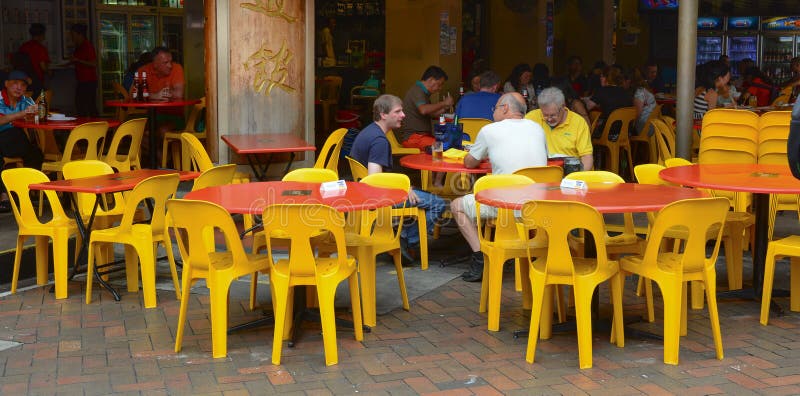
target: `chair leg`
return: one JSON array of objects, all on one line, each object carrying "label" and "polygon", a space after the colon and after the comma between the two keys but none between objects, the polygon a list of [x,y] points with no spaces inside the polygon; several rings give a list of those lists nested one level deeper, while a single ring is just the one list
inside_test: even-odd
[{"label": "chair leg", "polygon": [[323,341],[326,365],[334,365],[338,363],[338,351],[336,341],[336,332],[334,304],[336,284],[330,282],[322,281],[318,276],[317,281],[317,288],[319,299],[321,323],[323,337]]},{"label": "chair leg", "polygon": [[[554,294],[564,285],[554,284],[544,286],[544,293],[540,303],[542,314],[539,319],[540,320],[539,327],[539,339],[550,339],[552,336],[552,322]],[[536,306],[537,304],[532,305]]]},{"label": "chair leg", "polygon": [[[37,285],[43,285],[48,283],[48,257],[49,256],[48,247],[49,237],[47,236],[40,235],[35,237],[36,263],[36,273]],[[56,249],[55,237],[54,239],[53,249]],[[54,265],[58,266],[58,262],[54,260]],[[60,269],[56,269],[57,272]]]},{"label": "chair leg", "polygon": [[[161,167],[166,169],[167,159],[167,152],[172,142],[165,137],[163,140],[162,145]],[[177,167],[177,164],[173,164],[174,167]]]},{"label": "chair leg", "polygon": [[134,247],[130,245],[124,245],[125,252],[126,278],[127,288],[128,292],[138,292],[139,288],[139,257]]},{"label": "chair leg", "polygon": [[409,311],[410,307],[407,292],[403,269],[401,261],[401,255],[399,250],[393,253],[392,255],[397,275],[401,296],[403,307],[404,310]]},{"label": "chair leg", "polygon": [[90,240],[89,245],[87,251],[88,260],[87,261],[87,271],[85,303],[90,305],[92,298],[92,290],[95,260],[94,253],[95,244]]},{"label": "chair leg", "polygon": [[485,266],[488,267],[488,273],[489,277],[488,281],[488,331],[499,331],[499,322],[502,288],[503,266],[503,255],[490,254],[489,259]]},{"label": "chair leg", "polygon": [[180,303],[178,325],[176,332],[175,345],[174,349],[176,353],[181,352],[183,335],[185,329],[185,325],[188,306],[189,294],[190,289],[193,282],[192,275],[192,271],[189,265],[188,265],[183,268],[182,273],[183,277],[182,282],[182,296],[184,296]]},{"label": "chair leg", "polygon": [[[289,293],[288,278],[277,281],[272,278],[270,284],[274,291],[274,316],[275,320],[274,325],[273,338],[272,363],[279,366],[281,359],[281,350],[287,324],[287,304]],[[293,317],[290,316],[288,318],[290,322]]]},{"label": "chair leg", "polygon": [[514,262],[515,276],[515,291],[522,291],[522,284],[520,264],[520,260],[519,258],[515,258]]},{"label": "chair leg", "polygon": [[17,239],[17,242],[14,259],[14,264],[12,276],[11,291],[12,295],[16,293],[19,273],[21,262],[21,258],[23,253],[24,243],[26,237],[19,235]]},{"label": "chair leg", "polygon": [[576,284],[574,287],[576,320],[579,356],[579,365],[581,369],[587,369],[592,367],[592,336],[591,301],[594,288],[589,285],[584,285]]},{"label": "chair leg", "polygon": [[610,278],[610,286],[613,308],[613,325],[612,332],[616,345],[621,348],[624,347],[624,328],[623,305],[622,296],[624,285],[624,275],[620,272]]},{"label": "chair leg", "polygon": [[679,293],[681,292],[682,288],[679,281],[672,280],[659,284],[664,301],[664,363],[674,365],[678,364],[680,333],[681,298]]},{"label": "chair leg", "polygon": [[211,311],[212,341],[212,354],[213,358],[224,358],[227,354],[227,326],[228,304],[228,295],[230,283],[230,279],[212,279],[210,278],[206,280],[209,282]]},{"label": "chair leg", "polygon": [[721,334],[716,297],[716,275],[714,266],[711,266],[704,269],[704,282],[706,285],[706,296],[708,303],[709,315],[715,347],[716,356],[718,360],[722,360],[724,357]]},{"label": "chair leg", "polygon": [[[53,238],[53,255],[54,275],[56,299],[68,298],[68,266],[69,268],[68,240],[69,236],[66,232]],[[45,254],[45,260],[42,273],[46,282],[47,276],[47,259]],[[87,271],[87,282],[91,282],[91,273]],[[44,245],[43,250],[47,250],[46,242],[47,238],[45,237],[42,243]],[[37,279],[39,276],[39,269],[37,265]]]},{"label": "chair leg", "polygon": [[170,238],[167,233],[163,241],[167,255],[176,295],[176,299],[180,300],[182,295],[180,292],[180,286],[179,279],[176,266],[174,254],[172,248],[172,244]]},{"label": "chair leg", "polygon": [[155,258],[153,244],[154,243],[150,242],[141,246],[136,246],[136,251],[139,257],[140,269],[144,303],[145,308],[155,308],[157,304],[156,301],[156,294],[155,285],[156,281],[155,266]]},{"label": "chair leg", "polygon": [[800,293],[796,292],[800,286],[800,259],[796,257],[792,257],[790,264],[790,310],[796,312],[800,312]]},{"label": "chair leg", "polygon": [[691,297],[692,309],[704,309],[704,286],[702,282],[696,281],[691,281]]},{"label": "chair leg", "polygon": [[418,230],[420,237],[420,254],[421,270],[426,271],[428,268],[429,263],[428,260],[428,244],[427,223],[426,214],[424,210],[420,209],[417,212],[417,222]]},{"label": "chair leg", "polygon": [[[531,286],[534,302],[532,306],[531,316],[526,354],[526,361],[529,363],[533,363],[535,358],[535,352],[540,330],[540,323],[543,312],[543,304],[545,293],[545,288],[550,287],[544,285],[544,277],[540,277],[533,274],[532,273]],[[550,315],[549,311],[547,314]]]},{"label": "chair leg", "polygon": [[376,278],[375,257],[370,250],[359,246],[357,255],[358,269],[360,276],[360,280],[362,300],[362,305],[363,321],[366,326],[372,327],[376,326]]},{"label": "chair leg", "polygon": [[249,303],[249,308],[252,312],[255,308],[256,304],[258,277],[258,271],[251,274],[250,294]]},{"label": "chair leg", "polygon": [[[766,255],[765,262],[764,276],[762,289],[761,308],[760,323],[765,326],[768,324],[770,303],[771,299],[775,268],[775,247],[773,243],[769,243]],[[792,272],[791,277],[795,277],[794,272]]]},{"label": "chair leg", "polygon": [[355,270],[348,278],[348,284],[351,301],[351,306],[355,336],[356,341],[363,341],[363,322],[362,317],[361,302],[358,283],[358,276]]},{"label": "chair leg", "polygon": [[[530,264],[528,258],[519,258],[520,264],[520,278],[522,282],[522,302],[523,310],[530,310],[532,305],[532,295],[531,286],[529,281],[530,271]],[[560,304],[559,307],[560,310]]]}]

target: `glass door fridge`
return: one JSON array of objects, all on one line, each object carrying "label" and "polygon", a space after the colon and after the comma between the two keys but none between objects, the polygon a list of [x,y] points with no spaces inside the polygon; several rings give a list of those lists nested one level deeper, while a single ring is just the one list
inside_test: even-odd
[{"label": "glass door fridge", "polygon": [[730,62],[732,77],[739,77],[738,63],[745,59],[750,59],[759,65],[759,37],[758,33],[759,23],[759,17],[755,16],[747,17],[728,17],[727,28],[728,33],[727,40],[727,53]]},{"label": "glass door fridge", "polygon": [[723,32],[724,26],[722,17],[699,17],[697,24],[697,40],[696,63],[702,64],[712,60],[717,60],[722,54],[724,46],[724,37]]},{"label": "glass door fridge", "polygon": [[98,13],[100,44],[98,49],[99,55],[99,67],[101,78],[101,100],[107,100],[120,99],[114,88],[114,82],[121,84],[125,72],[130,64],[136,61],[141,53],[151,50],[155,46],[157,37],[157,20],[155,14],[146,14],[123,12],[102,11]]},{"label": "glass door fridge", "polygon": [[788,17],[776,17],[764,18],[761,25],[762,29],[762,69],[773,81],[777,85],[782,85],[788,81],[792,77],[790,65],[793,57],[798,55],[797,48],[800,44],[798,37],[800,33],[800,17],[796,16]]}]

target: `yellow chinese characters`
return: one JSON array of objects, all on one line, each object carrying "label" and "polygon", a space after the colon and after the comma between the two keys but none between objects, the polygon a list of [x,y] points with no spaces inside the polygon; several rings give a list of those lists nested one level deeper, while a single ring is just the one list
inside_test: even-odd
[{"label": "yellow chinese characters", "polygon": [[281,18],[290,23],[294,22],[299,18],[288,15],[285,10],[285,0],[257,0],[253,3],[242,3],[240,6],[246,9],[253,10],[251,11],[262,13],[270,17],[276,17]]},{"label": "yellow chinese characters", "polygon": [[288,74],[288,65],[293,57],[292,53],[287,47],[285,39],[283,43],[278,51],[274,51],[268,48],[264,45],[250,56],[244,64],[245,70],[254,70],[253,88],[257,93],[263,90],[265,94],[269,96],[273,88],[277,87],[287,92],[291,93],[295,91],[295,88],[289,85],[286,81]]}]

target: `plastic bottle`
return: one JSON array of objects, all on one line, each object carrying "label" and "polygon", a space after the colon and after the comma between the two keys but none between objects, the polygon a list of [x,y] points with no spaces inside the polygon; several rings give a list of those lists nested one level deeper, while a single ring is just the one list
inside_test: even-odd
[{"label": "plastic bottle", "polygon": [[141,87],[141,95],[142,101],[148,101],[149,99],[149,93],[147,80],[147,76],[146,72],[142,72]]}]

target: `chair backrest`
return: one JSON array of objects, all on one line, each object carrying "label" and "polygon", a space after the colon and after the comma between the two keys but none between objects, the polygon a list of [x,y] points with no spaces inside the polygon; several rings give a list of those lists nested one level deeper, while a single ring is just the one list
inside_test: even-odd
[{"label": "chair backrest", "polygon": [[80,152],[80,150],[76,150],[76,146],[81,142],[85,142],[86,146],[83,156],[77,159],[95,160],[99,159],[103,144],[108,128],[108,123],[104,121],[99,122],[91,122],[82,124],[74,128],[70,133],[66,142],[62,156],[62,164],[73,160],[73,155]]},{"label": "chair backrest", "polygon": [[[138,118],[129,120],[118,126],[114,134],[109,148],[107,154],[104,158],[105,162],[118,171],[128,171],[139,166],[139,161],[141,142],[147,121],[147,118]],[[127,155],[120,152],[120,146],[124,139],[128,141]]]},{"label": "chair backrest", "polygon": [[[656,104],[645,123],[641,131],[636,135],[639,137],[644,137],[648,136],[650,128],[655,120],[661,121],[662,114],[662,110],[663,104]],[[635,132],[635,128],[630,131]]]},{"label": "chair backrest", "polygon": [[781,164],[788,165],[787,152],[787,145],[791,115],[791,111],[774,111],[762,114],[759,119],[758,148],[758,163],[769,164]]},{"label": "chair backrest", "polygon": [[581,180],[585,182],[617,183],[625,183],[624,179],[618,175],[612,172],[606,171],[580,171],[571,173],[565,177],[565,179],[576,180]]},{"label": "chair backrest", "polygon": [[639,184],[653,184],[657,185],[664,184],[670,184],[659,177],[659,172],[666,167],[658,164],[641,164],[634,167],[634,172],[636,179]]},{"label": "chair backrest", "polygon": [[[548,201],[531,201],[524,204],[521,213],[522,222],[527,236],[532,229],[537,229],[537,237],[542,238],[538,234],[542,232],[546,234],[547,246],[547,256],[545,271],[548,275],[565,276],[574,275],[574,263],[568,242],[568,238],[573,229],[582,229],[591,233],[594,237],[597,261],[595,269],[604,268],[608,261],[605,240],[606,231],[603,216],[594,208],[581,202],[565,201]],[[528,246],[528,257],[537,257],[532,254]]]},{"label": "chair backrest", "polygon": [[368,175],[368,169],[362,164],[356,160],[349,156],[346,157],[350,166],[352,176],[354,181],[358,181],[362,179]]},{"label": "chair backrest", "polygon": [[[65,180],[112,174],[115,172],[108,163],[97,160],[79,160],[69,162],[63,165],[62,172]],[[95,194],[89,193],[77,193],[77,200],[80,213],[85,216],[90,216],[96,201]],[[114,193],[113,197],[114,206],[126,204],[122,193]],[[106,207],[106,211],[112,209]]]},{"label": "chair backrest", "polygon": [[705,114],[702,121],[699,149],[698,162],[702,164],[711,163],[755,163],[757,158],[759,117],[753,112],[745,110],[727,109],[712,109]]},{"label": "chair backrest", "polygon": [[[472,190],[476,194],[486,189],[502,187],[517,186],[522,186],[534,183],[528,176],[513,174],[508,175],[487,175],[479,178],[475,183]],[[495,222],[496,227],[495,240],[500,239],[507,239],[517,233],[514,212],[507,209],[498,208],[497,215]],[[490,241],[489,235],[485,234],[480,213],[480,203],[475,199],[476,211],[476,220],[479,237],[482,242]]]},{"label": "chair backrest", "polygon": [[[399,239],[401,230],[403,225],[402,216],[402,212],[393,211],[391,206],[385,206],[372,211],[370,218],[373,226],[369,227],[362,223],[361,230],[366,231],[371,229],[370,235],[374,237],[390,239]],[[365,176],[360,182],[374,187],[392,189],[399,189],[408,192],[410,189],[410,181],[407,175],[398,173],[389,173],[383,172]],[[396,231],[394,227],[395,220],[398,220],[398,225]]]},{"label": "chair backrest", "polygon": [[187,151],[190,156],[190,170],[195,170],[203,172],[214,167],[213,163],[211,160],[202,143],[194,134],[185,132],[180,134],[184,147],[188,149]]},{"label": "chair backrest", "polygon": [[527,177],[537,183],[549,183],[560,182],[563,178],[563,168],[559,166],[540,166],[538,167],[531,167],[519,169],[513,173],[516,175],[522,175]]},{"label": "chair backrest", "polygon": [[658,150],[658,160],[660,164],[667,160],[675,157],[675,136],[674,129],[661,119],[656,119],[651,121],[651,125],[655,128],[654,137],[655,137]]},{"label": "chair backrest", "polygon": [[[24,168],[14,168],[3,170],[0,175],[7,191],[9,199],[15,218],[20,229],[28,227],[40,226],[46,224],[41,222],[30,198],[30,190],[28,185],[42,183],[50,181],[46,175],[37,169],[22,167]],[[58,222],[63,221],[69,218],[64,211],[58,196],[55,191],[47,190],[43,191],[50,206],[52,214],[52,219],[48,222]]]},{"label": "chair backrest", "polygon": [[187,120],[185,125],[184,132],[188,132],[203,135],[204,137],[205,133],[203,132],[199,132],[197,129],[202,115],[203,117],[206,106],[206,97],[200,98],[200,102],[194,105]]},{"label": "chair backrest", "polygon": [[214,167],[203,172],[199,177],[195,179],[192,188],[193,191],[209,187],[225,185],[229,184],[232,182],[236,169],[236,164],[227,164]]},{"label": "chair backrest", "polygon": [[493,122],[492,120],[481,118],[462,118],[458,120],[463,126],[463,132],[468,134],[470,137],[470,141],[474,143],[480,130],[485,126]]},{"label": "chair backrest", "polygon": [[420,150],[417,148],[409,148],[403,147],[397,138],[393,130],[388,130],[385,135],[390,144],[392,155],[420,154]]},{"label": "chair backrest", "polygon": [[[700,270],[707,265],[712,265],[716,262],[725,220],[729,205],[727,198],[717,197],[715,198],[702,198],[682,200],[668,205],[658,212],[647,238],[647,243],[644,255],[644,265],[658,265],[656,260],[666,232],[673,228],[680,228],[688,232],[682,256],[674,265],[659,267],[659,271],[675,270],[676,272]],[[706,253],[707,237],[712,228],[716,237],[714,248],[709,257]]]},{"label": "chair backrest", "polygon": [[313,167],[316,168],[324,168],[332,170],[338,174],[338,162],[342,146],[343,138],[347,132],[347,128],[339,128],[331,133],[326,140]]},{"label": "chair backrest", "polygon": [[[290,276],[313,276],[316,272],[315,252],[312,248],[310,239],[320,234],[320,231],[328,231],[336,247],[335,252],[338,258],[338,265],[346,265],[347,255],[345,243],[344,228],[345,220],[343,214],[328,206],[322,205],[272,205],[265,208],[262,217],[264,231],[267,236],[277,233],[290,236],[289,264]],[[267,238],[267,252],[271,262],[275,262],[272,256],[271,238]]]},{"label": "chair backrest", "polygon": [[338,175],[333,171],[328,169],[312,168],[300,168],[291,171],[282,178],[282,181],[309,182],[316,182],[320,183],[338,180]]},{"label": "chair backrest", "polygon": [[153,233],[156,234],[165,230],[166,203],[168,199],[173,198],[177,190],[179,182],[179,177],[177,173],[172,173],[150,177],[138,183],[130,193],[126,195],[125,209],[120,224],[120,231],[125,232],[129,232],[134,223],[137,207],[146,200],[151,200],[152,206],[152,211],[149,223]]},{"label": "chair backrest", "polygon": [[620,132],[616,142],[620,145],[629,145],[629,136],[630,130],[635,130],[633,126],[637,119],[636,110],[634,107],[623,107],[612,111],[608,118],[605,122],[603,130],[601,135],[598,141],[605,142],[609,142],[609,135],[613,126],[616,124],[620,125]]},{"label": "chair backrest", "polygon": [[665,160],[665,166],[668,168],[680,166],[683,166],[694,165],[693,163],[683,158],[679,157],[674,157],[676,158],[672,158]]},{"label": "chair backrest", "polygon": [[[218,205],[210,202],[178,199],[169,199],[166,204],[171,219],[170,226],[175,230],[179,248],[184,265],[200,268],[215,269],[216,260],[211,260],[210,255],[219,251],[224,250],[232,254],[233,263],[246,262],[246,255],[235,224],[230,215],[225,209]],[[209,234],[213,235],[216,229],[224,236],[225,250],[218,246],[214,238],[206,238]],[[224,265],[230,264],[225,260]]]}]

